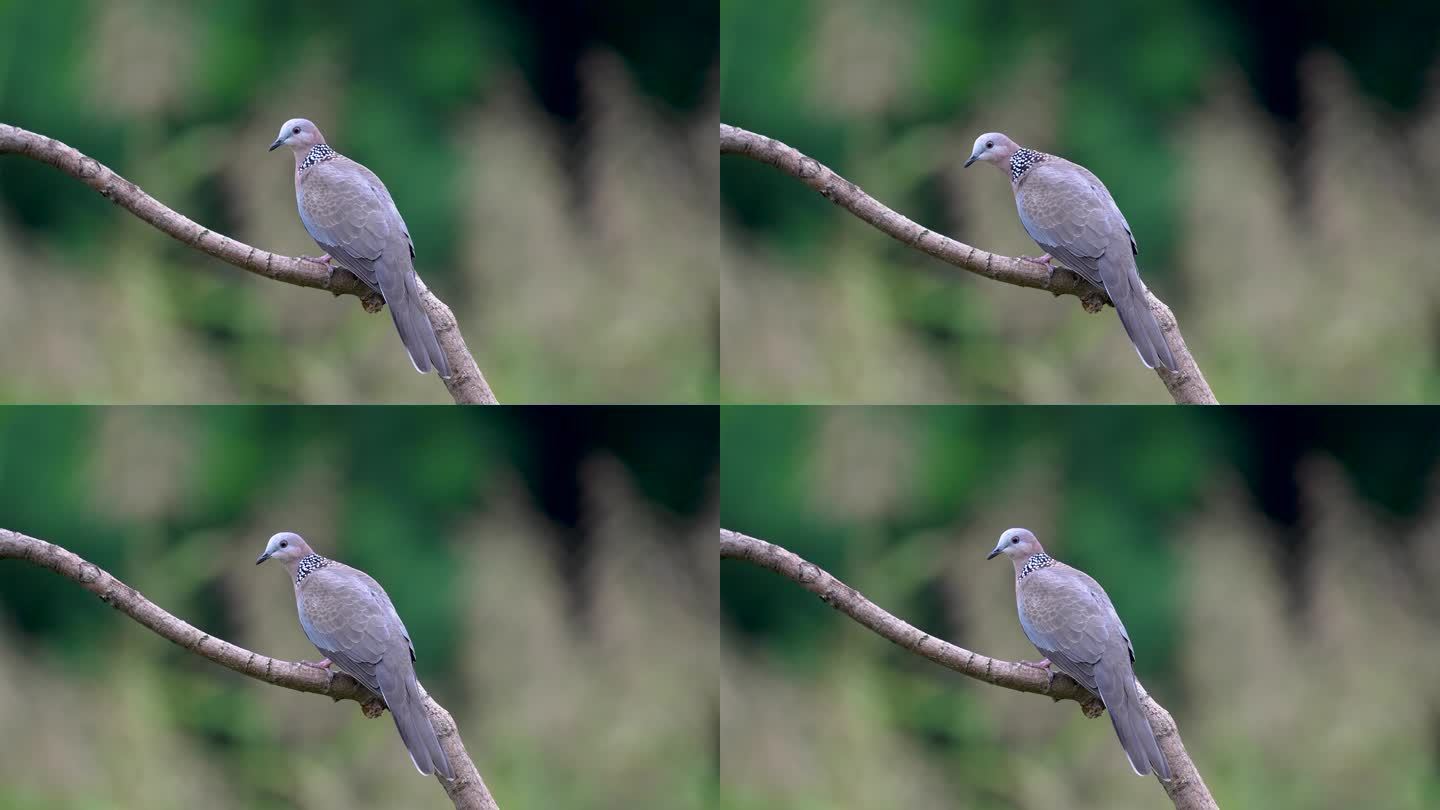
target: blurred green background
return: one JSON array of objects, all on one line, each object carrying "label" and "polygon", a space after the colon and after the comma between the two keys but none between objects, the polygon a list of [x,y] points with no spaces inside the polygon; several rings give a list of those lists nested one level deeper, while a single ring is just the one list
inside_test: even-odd
[{"label": "blurred green background", "polygon": [[[988,166],[960,169],[978,135],[992,129],[1082,163],[1105,181],[1136,233],[1143,278],[1174,309],[1189,347],[1221,402],[1408,402],[1440,399],[1439,279],[1429,257],[1440,203],[1440,4],[1409,2],[1368,9],[1337,0],[1308,3],[1187,0],[1003,4],[966,0],[786,0],[721,0],[721,120],[779,139],[820,160],[908,218],[980,248],[1014,256],[1039,253],[1018,221],[1008,183]],[[982,280],[901,245],[768,166],[731,156],[721,166],[724,231],[722,341],[724,395],[733,402],[1162,402],[1167,393],[1136,359],[1112,309],[1091,317],[1075,301]]]},{"label": "blurred green background", "polygon": [[[901,408],[723,408],[721,525],[780,544],[825,568],[896,616],[963,647],[1008,660],[1037,659],[1017,620],[1011,566],[984,558],[1005,528],[1034,529],[1051,554],[1088,572],[1107,589],[1133,638],[1139,678],[1175,718],[1191,756],[1221,807],[1296,809],[1376,807],[1419,810],[1440,805],[1440,651],[1430,642],[1440,634],[1440,440],[1430,411],[1413,409]],[[1133,776],[1107,719],[1086,720],[1076,707],[979,683],[902,650],[831,609],[798,585],[745,562],[722,563],[722,805],[733,810],[1104,808],[1169,807],[1157,783]]]},{"label": "blurred green background", "polygon": [[[0,120],[61,140],[111,167],[170,207],[207,227],[261,248],[289,255],[318,254],[296,215],[290,156],[265,152],[285,119],[313,118],[336,149],[370,167],[385,181],[413,232],[419,274],[456,313],[470,348],[502,402],[698,402],[718,397],[716,206],[717,9],[713,3],[642,0],[600,4],[579,0],[401,3],[364,0],[341,2],[0,1]],[[444,387],[413,373],[387,315],[367,316],[355,302],[258,278],[178,244],[67,176],[21,156],[0,156],[0,346],[0,401],[91,402],[448,402]]]},{"label": "blurred green background", "polygon": [[[64,546],[108,570],[160,606],[209,633],[261,653],[295,661],[318,658],[300,629],[287,577],[253,562],[273,532],[300,531],[319,552],[364,569],[384,585],[414,636],[420,678],[453,714],[477,767],[504,810],[531,808],[711,807],[716,791],[717,418],[714,408],[448,409],[308,408],[0,408],[0,525]],[[434,780],[416,775],[389,717],[368,722],[354,705],[281,689],[241,676],[172,645],[63,578],[17,559],[0,561],[0,808],[439,808],[451,805]]]}]

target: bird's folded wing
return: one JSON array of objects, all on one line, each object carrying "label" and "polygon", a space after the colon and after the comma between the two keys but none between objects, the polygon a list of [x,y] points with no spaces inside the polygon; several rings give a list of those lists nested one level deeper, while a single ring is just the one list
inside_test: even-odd
[{"label": "bird's folded wing", "polygon": [[298,193],[299,213],[303,224],[314,240],[335,260],[373,288],[377,288],[376,268],[395,235],[392,219],[393,205],[376,193],[369,172],[351,161],[339,158],[312,167],[301,180]]},{"label": "bird's folded wing", "polygon": [[381,689],[375,669],[392,643],[397,627],[389,622],[394,609],[381,604],[362,580],[346,573],[325,569],[311,574],[301,586],[305,588],[303,609],[299,612],[302,628],[313,644],[342,670],[379,695]]},{"label": "bird's folded wing", "polygon": [[1020,618],[1027,637],[1060,670],[1093,692],[1097,691],[1095,668],[1110,641],[1110,630],[1104,618],[1104,611],[1084,583],[1073,575],[1050,569],[1035,572],[1022,581],[1024,603]]},{"label": "bird's folded wing", "polygon": [[1065,162],[1048,160],[1037,165],[1028,172],[1016,193],[1018,214],[1023,226],[1034,241],[1063,264],[1097,286],[1104,287],[1099,260],[1115,245],[1117,234],[1124,232],[1126,241],[1130,239],[1128,228],[1110,196],[1098,182],[1091,183],[1085,171]]}]

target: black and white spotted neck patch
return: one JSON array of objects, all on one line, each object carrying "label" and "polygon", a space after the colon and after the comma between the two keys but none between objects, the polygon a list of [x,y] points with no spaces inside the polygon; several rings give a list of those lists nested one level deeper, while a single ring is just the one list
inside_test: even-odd
[{"label": "black and white spotted neck patch", "polygon": [[1050,157],[1042,152],[1022,147],[1011,156],[1010,167],[1012,182],[1018,182],[1032,166]]},{"label": "black and white spotted neck patch", "polygon": [[297,569],[294,583],[298,586],[304,578],[315,571],[331,564],[331,560],[320,555],[316,554],[310,554],[300,560]]},{"label": "black and white spotted neck patch", "polygon": [[1022,579],[1031,573],[1036,570],[1054,565],[1057,562],[1052,558],[1043,552],[1031,556],[1027,561],[1018,574],[1016,579]]},{"label": "black and white spotted neck patch", "polygon": [[339,153],[330,148],[327,144],[322,143],[312,146],[306,157],[301,163],[297,169],[297,173],[302,172],[314,164],[339,157]]}]

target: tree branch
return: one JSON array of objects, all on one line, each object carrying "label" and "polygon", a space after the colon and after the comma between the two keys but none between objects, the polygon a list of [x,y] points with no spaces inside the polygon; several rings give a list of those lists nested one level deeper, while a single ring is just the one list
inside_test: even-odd
[{"label": "tree branch", "polygon": [[[819,596],[822,601],[894,644],[941,665],[981,681],[1021,692],[1046,695],[1056,700],[1076,700],[1089,717],[1098,716],[1104,705],[1070,677],[1057,673],[1052,678],[1031,666],[993,659],[937,639],[881,609],[859,593],[814,564],[777,545],[733,531],[719,529],[721,558],[747,561],[786,577]],[[1141,688],[1141,702],[1172,772],[1172,780],[1161,783],[1177,810],[1219,810],[1183,745],[1172,716]]]},{"label": "tree branch", "polygon": [[[819,162],[782,142],[721,122],[720,127],[720,153],[740,155],[771,166],[800,181],[871,226],[910,247],[959,268],[1003,283],[1049,291],[1055,296],[1070,295],[1080,298],[1085,309],[1094,313],[1110,302],[1106,294],[1067,269],[1051,273],[1027,261],[985,252],[922,227],[869,196],[863,190]],[[1155,370],[1177,404],[1217,404],[1216,398],[1188,350],[1172,311],[1147,289],[1147,301],[1157,319],[1180,369],[1174,372]]]},{"label": "tree branch", "polygon": [[[135,590],[92,563],[59,546],[0,527],[0,558],[20,559],[48,569],[80,585],[154,633],[199,656],[260,681],[297,691],[326,695],[335,700],[355,700],[365,708],[367,716],[377,716],[378,697],[348,675],[266,657],[211,636],[159,608]],[[466,750],[452,716],[426,693],[424,704],[457,777],[450,783],[436,776],[457,809],[469,810],[499,810]]]},{"label": "tree branch", "polygon": [[[355,295],[368,312],[378,312],[384,300],[348,271],[331,271],[311,261],[269,253],[214,232],[173,211],[107,167],[62,142],[0,122],[0,154],[18,154],[53,167],[85,183],[106,198],[177,241],[252,273],[293,285],[329,291],[335,295]],[[453,376],[443,382],[457,404],[499,404],[462,337],[454,313],[421,282],[420,295],[434,326],[441,349],[449,361]]]}]

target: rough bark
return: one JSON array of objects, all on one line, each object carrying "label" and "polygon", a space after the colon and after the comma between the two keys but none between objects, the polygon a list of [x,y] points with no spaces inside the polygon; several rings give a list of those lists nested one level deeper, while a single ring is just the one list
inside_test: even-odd
[{"label": "rough bark", "polygon": [[[777,140],[723,123],[720,127],[720,153],[739,155],[767,164],[807,185],[838,206],[896,240],[951,265],[990,279],[1017,286],[1045,290],[1056,296],[1071,295],[1079,298],[1087,311],[1095,312],[1111,303],[1107,295],[1069,270],[1058,270],[1053,273],[1022,259],[996,255],[957,241],[919,225],[877,201],[855,185],[816,160]],[[1173,372],[1157,368],[1155,372],[1177,404],[1219,404],[1187,347],[1172,311],[1149,290],[1146,297],[1180,369]]]},{"label": "rough bark", "polygon": [[[1052,677],[1042,670],[1016,662],[1001,661],[962,648],[932,636],[881,609],[858,592],[814,564],[777,545],[733,531],[719,529],[721,558],[747,561],[790,579],[818,596],[822,601],[894,644],[962,674],[990,684],[1018,691],[1046,695],[1057,701],[1075,700],[1088,717],[1096,717],[1104,710],[1098,699],[1069,677],[1058,673]],[[1172,772],[1172,780],[1160,783],[1178,810],[1219,810],[1184,746],[1172,716],[1142,688],[1141,701]]]},{"label": "rough bark", "polygon": [[[0,124],[0,154],[18,154],[53,167],[91,187],[110,201],[183,244],[258,275],[297,286],[324,290],[336,295],[355,295],[368,312],[378,312],[383,306],[383,299],[345,269],[331,270],[315,261],[269,253],[212,231],[165,206],[132,183],[94,159],[57,140],[6,124]],[[453,375],[443,383],[457,404],[499,404],[465,343],[452,310],[420,282],[421,297],[431,317],[442,350],[448,359]]]},{"label": "rough bark", "polygon": [[[50,570],[73,581],[151,631],[190,652],[235,671],[267,683],[297,691],[326,695],[335,700],[355,700],[369,717],[379,716],[380,699],[347,674],[267,657],[207,634],[169,613],[99,567],[60,546],[7,529],[0,529],[0,559],[20,559]],[[465,810],[499,810],[465,748],[452,716],[427,693],[424,704],[457,777],[451,782],[435,776],[456,807]]]}]

